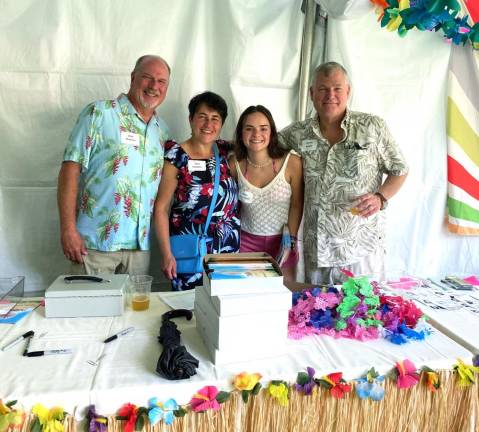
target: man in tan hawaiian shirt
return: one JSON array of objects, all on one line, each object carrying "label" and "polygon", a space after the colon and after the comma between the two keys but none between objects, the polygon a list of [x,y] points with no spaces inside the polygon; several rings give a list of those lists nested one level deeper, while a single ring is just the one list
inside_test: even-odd
[{"label": "man in tan hawaiian shirt", "polygon": [[302,156],[305,187],[304,230],[304,253],[306,281],[310,283],[340,283],[346,278],[340,269],[345,269],[357,275],[366,274],[378,279],[384,278],[385,238],[385,209],[389,200],[396,194],[406,179],[408,168],[400,149],[392,137],[384,120],[374,115],[352,111],[347,108],[350,86],[347,71],[339,63],[331,62],[317,66],[309,93],[317,113],[313,118],[293,123],[279,133],[283,145],[297,151]]}]

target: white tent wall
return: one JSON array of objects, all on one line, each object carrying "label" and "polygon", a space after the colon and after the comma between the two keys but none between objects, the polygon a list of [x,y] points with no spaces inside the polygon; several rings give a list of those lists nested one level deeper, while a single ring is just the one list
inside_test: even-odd
[{"label": "white tent wall", "polygon": [[[392,273],[403,271],[420,276],[443,276],[447,274],[477,274],[479,270],[479,238],[459,236],[448,232],[445,225],[447,184],[446,101],[448,64],[451,47],[439,33],[412,30],[403,38],[380,27],[372,7],[369,12],[357,18],[345,20],[329,19],[326,40],[326,60],[339,61],[349,70],[353,88],[353,94],[350,105],[352,109],[373,113],[384,117],[404,153],[410,167],[410,173],[402,189],[391,201],[388,209],[387,246],[387,270]],[[469,44],[462,49],[473,49]]]},{"label": "white tent wall", "polygon": [[[301,0],[136,0],[5,0],[0,5],[0,155],[0,276],[25,275],[27,291],[42,290],[59,274],[67,272],[69,267],[61,252],[56,201],[56,181],[66,140],[80,110],[92,100],[113,97],[128,89],[131,69],[137,57],[146,53],[159,54],[166,58],[172,67],[171,82],[167,97],[159,112],[169,125],[173,136],[182,141],[188,136],[187,104],[192,95],[208,88],[223,95],[229,104],[230,113],[221,136],[230,138],[240,112],[250,104],[263,104],[270,108],[280,129],[295,119],[298,102],[299,59],[304,15],[300,12]],[[380,29],[372,13],[350,21],[329,20],[328,29],[328,59],[342,61],[351,72],[354,91],[351,107],[376,113],[386,119],[410,163],[411,173],[403,189],[392,201],[388,213],[388,268],[423,275],[439,275],[449,272],[478,272],[479,242],[474,238],[457,237],[446,232],[444,222],[446,189],[445,89],[449,47],[438,34],[412,32],[404,39]],[[158,278],[160,274],[158,254],[154,249],[151,272]],[[316,42],[314,66],[322,49],[320,40]]]},{"label": "white tent wall", "polygon": [[[250,104],[263,104],[269,107],[278,123],[283,126],[293,120],[297,102],[297,72],[299,68],[301,40],[304,15],[300,12],[301,0],[161,0],[5,0],[0,5],[0,182],[0,278],[25,274],[27,291],[44,290],[57,275],[68,272],[69,266],[61,253],[56,198],[56,181],[66,140],[81,109],[94,99],[111,98],[128,89],[132,67],[137,58],[146,53],[162,55],[173,68],[168,96],[158,112],[169,124],[173,137],[181,141],[188,137],[187,104],[193,95],[207,89],[221,94],[228,102],[230,112],[221,136],[231,138],[239,113]],[[153,253],[152,272],[158,280],[160,273],[157,249]]]}]

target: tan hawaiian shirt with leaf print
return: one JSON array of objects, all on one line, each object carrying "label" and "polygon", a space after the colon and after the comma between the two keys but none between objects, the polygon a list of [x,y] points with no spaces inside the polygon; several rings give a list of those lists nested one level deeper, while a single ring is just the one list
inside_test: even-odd
[{"label": "tan hawaiian shirt with leaf print", "polygon": [[302,156],[305,186],[303,247],[306,260],[320,267],[328,267],[353,264],[368,255],[384,249],[385,219],[385,212],[381,211],[368,218],[353,215],[350,210],[355,197],[369,192],[375,193],[382,184],[384,175],[405,175],[408,171],[408,167],[399,147],[391,135],[384,120],[374,115],[348,110],[341,124],[345,137],[332,147],[321,134],[317,117],[294,123],[280,132],[280,143],[285,147],[293,149]]}]

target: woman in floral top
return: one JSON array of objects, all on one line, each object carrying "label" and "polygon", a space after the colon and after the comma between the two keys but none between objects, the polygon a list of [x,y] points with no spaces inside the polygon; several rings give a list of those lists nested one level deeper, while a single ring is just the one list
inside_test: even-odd
[{"label": "woman in floral top", "polygon": [[189,118],[192,136],[180,145],[173,141],[168,141],[165,146],[165,162],[161,182],[155,204],[155,221],[162,257],[162,269],[166,277],[171,280],[173,290],[186,290],[202,285],[202,273],[190,274],[177,274],[175,259],[171,251],[169,239],[170,235],[187,234],[199,234],[203,232],[214,188],[215,159],[213,153],[213,145],[217,143],[220,159],[220,178],[217,201],[207,233],[213,242],[208,242],[208,253],[230,253],[239,251],[238,187],[236,181],[231,175],[227,161],[228,148],[225,142],[217,139],[227,116],[227,106],[223,98],[213,92],[205,92],[194,97],[189,104]]}]

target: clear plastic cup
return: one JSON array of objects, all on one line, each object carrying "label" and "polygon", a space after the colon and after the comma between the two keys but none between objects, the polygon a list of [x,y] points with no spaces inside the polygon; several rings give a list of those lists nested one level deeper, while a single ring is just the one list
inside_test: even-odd
[{"label": "clear plastic cup", "polygon": [[131,306],[134,311],[141,311],[149,309],[150,300],[151,288],[153,277],[148,275],[132,275],[130,277],[131,287],[130,285],[131,292],[130,296],[131,298]]},{"label": "clear plastic cup", "polygon": [[360,191],[351,192],[347,192],[344,194],[344,198],[343,209],[349,212],[353,215],[355,216],[359,216],[360,215],[360,211],[357,206],[358,206],[359,202],[359,197],[366,194],[367,192],[368,191],[358,190]]}]

